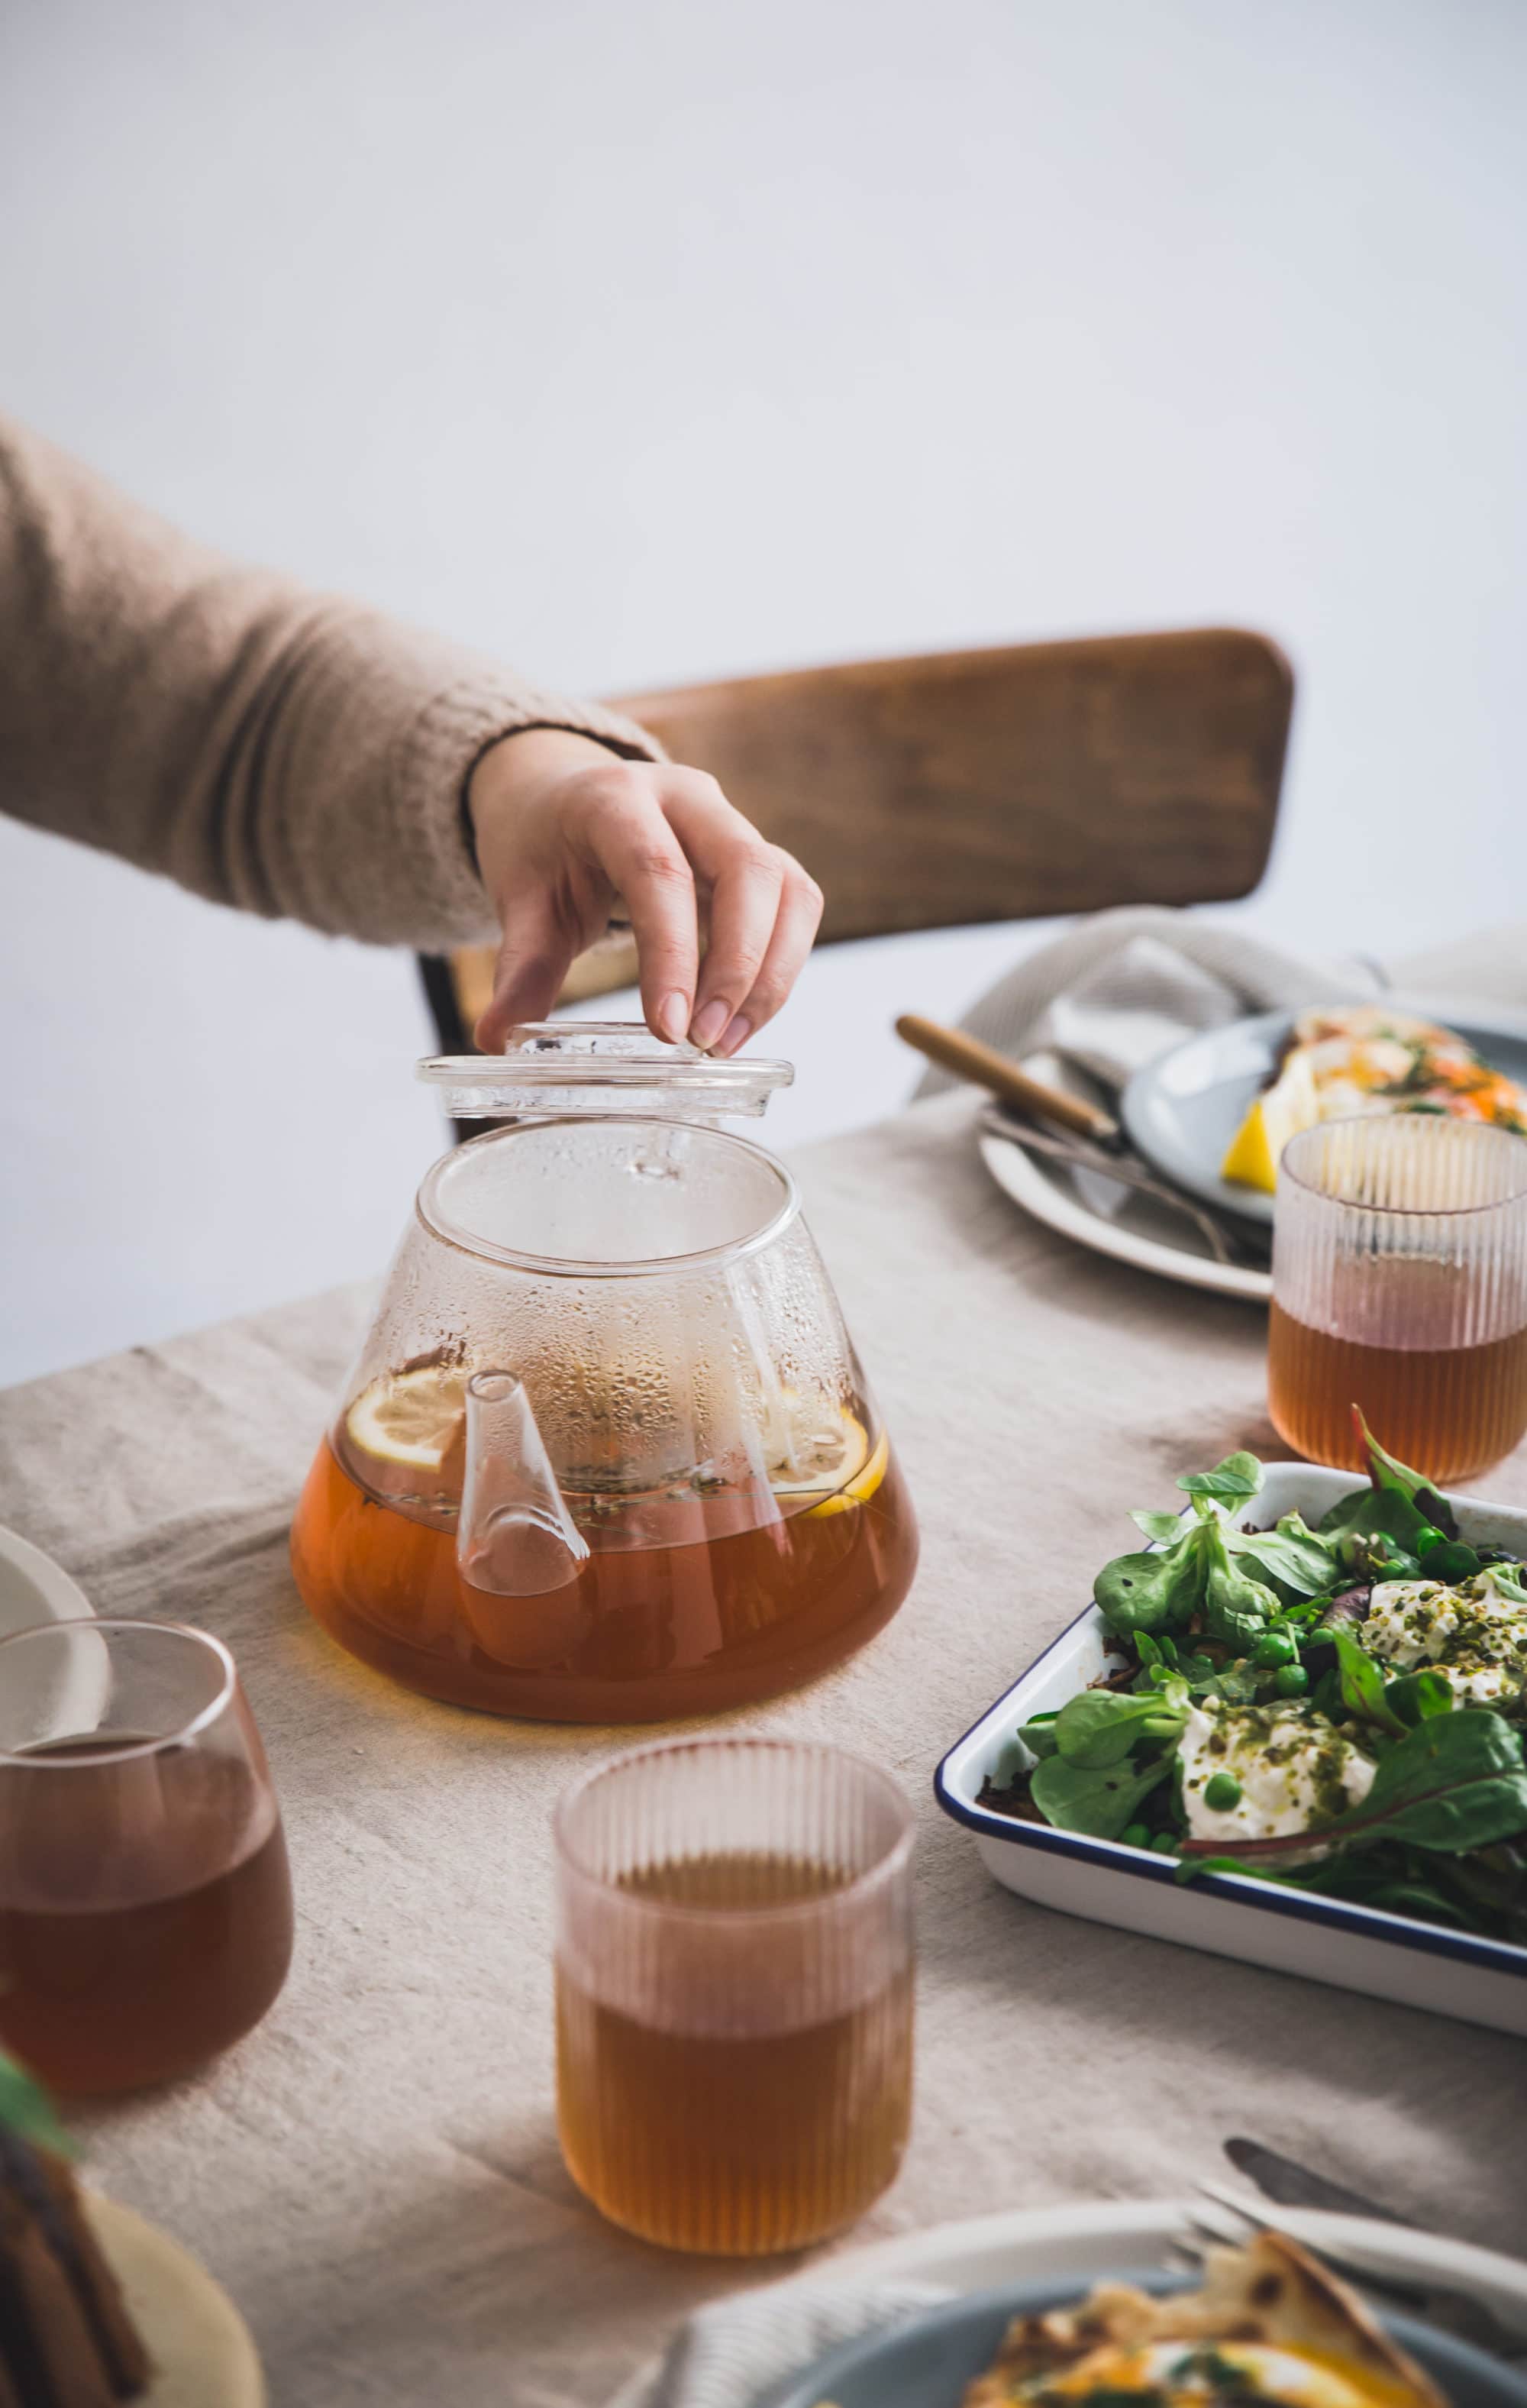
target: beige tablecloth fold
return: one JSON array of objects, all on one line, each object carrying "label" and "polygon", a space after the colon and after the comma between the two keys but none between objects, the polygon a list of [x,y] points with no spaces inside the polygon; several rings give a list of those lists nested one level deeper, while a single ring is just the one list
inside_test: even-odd
[{"label": "beige tablecloth fold", "polygon": [[[693,2306],[737,2283],[783,2272],[669,2258],[605,2227],[573,2190],[555,2145],[549,2015],[548,1813],[560,1787],[626,1735],[496,1723],[407,1698],[341,1655],[303,1613],[285,1566],[285,1524],[363,1311],[350,1292],[272,1312],[0,1394],[0,1517],[58,1553],[106,1611],[183,1615],[224,1634],[239,1656],[285,1806],[299,1896],[300,1948],[290,1985],[261,2031],[199,2080],[84,2120],[92,2172],[197,2249],[250,2316],[279,2408],[585,2408],[606,2401]],[[840,1741],[887,1765],[919,1804],[920,1977],[918,2118],[906,2168],[858,2240],[1014,2204],[1178,2192],[1217,2164],[1224,2134],[1249,2131],[1412,2214],[1500,2246],[1527,2231],[1527,2165],[1519,2130],[1527,2051],[1507,2038],[1059,1916],[997,1890],[930,1796],[934,1762],[1079,1606],[1100,1556],[1129,1540],[1128,1507],[1170,1501],[1174,1475],[1243,1443],[1277,1452],[1263,1413],[1261,1317],[1088,1255],[1024,1219],[984,1175],[969,1138],[970,1099],[954,1095],[801,1158],[807,1209],[905,1461],[923,1525],[923,1567],[903,1613],[854,1664],[743,1722]],[[1527,1502],[1527,1462],[1518,1458],[1490,1486]]]}]

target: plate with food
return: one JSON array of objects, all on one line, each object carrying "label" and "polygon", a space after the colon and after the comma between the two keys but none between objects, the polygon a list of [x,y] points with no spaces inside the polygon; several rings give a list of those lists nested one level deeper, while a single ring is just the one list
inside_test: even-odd
[{"label": "plate with food", "polygon": [[76,2176],[68,2142],[49,2100],[16,2061],[0,2053],[0,2399],[10,2408],[107,2408],[130,2401],[144,2408],[264,2408],[265,2390],[253,2344],[235,2308],[210,2275],[178,2243],[132,2211],[84,2188]]},{"label": "plate with food", "polygon": [[1386,1001],[1264,1013],[1191,1037],[1136,1072],[1124,1088],[1120,1111],[1133,1146],[1173,1182],[1225,1211],[1270,1223],[1278,1159],[1290,1137],[1320,1122],[1357,1115],[1421,1112],[1494,1122],[1527,1136],[1527,1022],[1496,1015],[1488,1025],[1471,1017],[1444,1020]]},{"label": "plate with food", "polygon": [[778,2397],[777,2408],[1124,2408],[1132,2401],[1146,2408],[1527,2408],[1527,2377],[1518,2369],[1410,2316],[1374,2315],[1356,2292],[1292,2237],[1268,2231],[1243,2247],[1210,2250],[1200,2281],[1146,2267],[1086,2282],[1032,2275],[950,2300],[832,2351]]},{"label": "plate with food", "polygon": [[1132,1515],[1148,1543],[1101,1566],[1091,1603],[941,1761],[935,1785],[944,1810],[972,1830],[987,1868],[1008,1888],[1082,1915],[1527,2036],[1527,1512],[1443,1496],[1363,1430],[1370,1478],[1237,1454],[1177,1483],[1186,1506],[1141,1508]]}]

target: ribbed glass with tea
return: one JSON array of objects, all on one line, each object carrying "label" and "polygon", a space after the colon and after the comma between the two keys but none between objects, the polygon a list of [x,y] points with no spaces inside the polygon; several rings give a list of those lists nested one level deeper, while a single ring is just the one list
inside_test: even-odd
[{"label": "ribbed glass with tea", "polygon": [[647,1750],[595,1773],[564,1800],[557,1813],[556,2005],[559,2128],[573,2178],[607,2217],[648,2241],[688,2251],[747,2257],[803,2247],[854,2222],[895,2176],[908,2135],[912,2089],[911,1819],[900,1792],[878,1769],[827,1747],[725,1740]]},{"label": "ribbed glass with tea", "polygon": [[1268,1369],[1270,1415],[1280,1435],[1302,1455],[1332,1466],[1361,1470],[1365,1463],[1351,1414],[1355,1404],[1387,1450],[1441,1484],[1471,1478],[1511,1453],[1527,1430],[1527,1140],[1495,1127],[1420,1113],[1333,1122],[1295,1136],[1281,1156],[1277,1195]]}]

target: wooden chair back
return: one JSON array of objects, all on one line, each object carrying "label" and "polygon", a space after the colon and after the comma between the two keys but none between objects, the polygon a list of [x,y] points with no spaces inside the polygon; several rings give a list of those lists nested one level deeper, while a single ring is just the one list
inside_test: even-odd
[{"label": "wooden chair back", "polygon": [[[1206,629],[1013,646],[758,676],[620,697],[616,706],[649,729],[674,758],[714,772],[736,808],[808,867],[826,896],[824,941],[915,929],[1083,911],[1132,902],[1187,904],[1241,897],[1260,882],[1274,836],[1294,683],[1287,659],[1265,637],[1234,629]],[[582,1000],[632,982],[635,955],[628,939],[605,941],[578,963],[563,999]],[[493,952],[482,947],[452,955],[445,981],[456,1003],[455,1037],[469,1029],[491,991]]]}]

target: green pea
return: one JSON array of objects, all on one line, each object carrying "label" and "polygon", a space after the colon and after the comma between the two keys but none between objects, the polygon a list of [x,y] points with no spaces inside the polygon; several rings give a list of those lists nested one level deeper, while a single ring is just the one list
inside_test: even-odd
[{"label": "green pea", "polygon": [[1278,1696],[1289,1698],[1304,1695],[1309,1689],[1309,1673],[1302,1664],[1296,1662],[1288,1664],[1278,1669],[1275,1675],[1274,1689]]},{"label": "green pea", "polygon": [[1151,1834],[1148,1826],[1139,1822],[1135,1822],[1126,1827],[1120,1836],[1122,1843],[1139,1849],[1148,1849],[1151,1843]]},{"label": "green pea", "polygon": [[1242,1785],[1232,1773],[1221,1771],[1211,1776],[1206,1785],[1204,1793],[1205,1803],[1214,1812],[1228,1811],[1239,1803],[1242,1796]]},{"label": "green pea", "polygon": [[1149,1843],[1151,1852],[1163,1855],[1176,1856],[1178,1852],[1178,1842],[1176,1835],[1168,1831],[1163,1831],[1156,1834]]},{"label": "green pea", "polygon": [[1446,1534],[1434,1526],[1426,1525],[1417,1533],[1413,1542],[1412,1551],[1419,1560],[1434,1546],[1445,1542]]},{"label": "green pea", "polygon": [[[1376,1540],[1370,1552],[1374,1558],[1370,1565],[1371,1574],[1386,1581],[1408,1581],[1420,1578],[1421,1568],[1419,1556],[1398,1546],[1384,1535]],[[1434,1568],[1428,1577],[1436,1577]]]},{"label": "green pea", "polygon": [[1290,1664],[1295,1660],[1298,1651],[1296,1639],[1288,1629],[1274,1627],[1267,1630],[1253,1649],[1251,1658],[1253,1665],[1263,1668],[1272,1668]]},{"label": "green pea", "polygon": [[1474,1549],[1460,1541],[1444,1540],[1440,1545],[1429,1551],[1426,1566],[1426,1578],[1452,1584],[1471,1578],[1482,1569],[1480,1560]]}]

